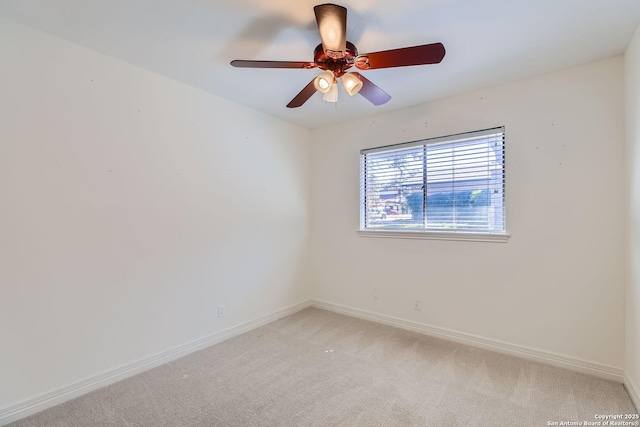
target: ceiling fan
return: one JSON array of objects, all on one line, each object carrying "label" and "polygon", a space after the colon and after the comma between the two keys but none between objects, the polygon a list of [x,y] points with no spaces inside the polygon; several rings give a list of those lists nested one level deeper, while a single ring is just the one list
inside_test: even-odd
[{"label": "ceiling fan", "polygon": [[323,4],[313,7],[322,43],[315,48],[313,62],[244,60],[235,60],[230,63],[233,67],[256,68],[289,68],[308,69],[317,68],[324,70],[306,86],[287,104],[288,108],[300,107],[317,91],[324,93],[324,99],[331,102],[337,102],[337,80],[341,79],[348,94],[352,96],[358,93],[375,105],[382,105],[390,100],[392,97],[359,73],[346,71],[354,66],[359,70],[364,70],[440,63],[445,55],[445,49],[442,43],[436,43],[376,52],[359,55],[356,46],[346,40],[346,24],[347,8],[333,4]]}]

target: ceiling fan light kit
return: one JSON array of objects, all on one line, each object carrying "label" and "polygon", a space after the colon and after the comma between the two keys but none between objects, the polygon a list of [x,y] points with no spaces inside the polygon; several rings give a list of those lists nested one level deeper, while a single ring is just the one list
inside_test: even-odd
[{"label": "ceiling fan light kit", "polygon": [[363,83],[358,77],[351,73],[345,73],[341,79],[344,87],[348,94],[352,96],[358,93],[362,87]]},{"label": "ceiling fan light kit", "polygon": [[316,91],[324,94],[323,99],[330,102],[337,102],[338,89],[336,81],[340,78],[347,93],[352,96],[358,93],[375,105],[381,105],[392,99],[389,95],[359,73],[346,71],[354,66],[359,70],[365,70],[441,63],[445,55],[445,49],[442,43],[436,43],[382,51],[359,55],[356,46],[346,40],[347,8],[333,4],[324,4],[313,7],[321,41],[314,51],[314,62],[243,60],[233,60],[231,66],[246,68],[273,68],[306,69],[319,68],[323,71],[308,84],[288,103],[287,108],[301,107]]},{"label": "ceiling fan light kit", "polygon": [[313,80],[315,89],[322,93],[327,93],[331,88],[334,82],[335,78],[333,71],[326,70],[321,73]]},{"label": "ceiling fan light kit", "polygon": [[334,82],[330,87],[328,91],[323,95],[323,100],[328,101],[326,102],[336,103],[338,100],[338,87],[336,83]]}]

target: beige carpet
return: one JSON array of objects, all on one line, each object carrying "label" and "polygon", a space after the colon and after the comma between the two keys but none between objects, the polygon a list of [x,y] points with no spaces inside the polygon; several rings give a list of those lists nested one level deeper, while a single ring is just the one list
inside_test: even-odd
[{"label": "beige carpet", "polygon": [[595,414],[623,414],[637,412],[621,384],[584,375],[317,309],[310,308],[250,332],[19,421],[11,426],[371,426],[547,426],[549,421],[596,421]]}]

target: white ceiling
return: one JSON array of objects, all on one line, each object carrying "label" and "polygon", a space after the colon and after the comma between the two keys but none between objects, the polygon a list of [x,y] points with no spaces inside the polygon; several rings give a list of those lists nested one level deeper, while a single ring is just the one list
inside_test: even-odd
[{"label": "white ceiling", "polygon": [[317,74],[319,70],[279,69],[238,69],[228,65],[234,59],[313,61],[313,49],[319,42],[313,8],[320,0],[0,0],[0,15],[94,50],[308,128],[314,128],[376,113],[398,109],[481,87],[502,83],[623,53],[640,19],[640,0],[388,0],[342,0],[338,3],[348,8],[347,38],[363,53],[437,42],[445,44],[447,52],[442,64],[364,71],[365,76],[393,97],[386,105],[376,107],[360,96],[349,97],[342,88],[338,104],[325,103],[318,93],[298,109],[287,109],[286,104]]}]

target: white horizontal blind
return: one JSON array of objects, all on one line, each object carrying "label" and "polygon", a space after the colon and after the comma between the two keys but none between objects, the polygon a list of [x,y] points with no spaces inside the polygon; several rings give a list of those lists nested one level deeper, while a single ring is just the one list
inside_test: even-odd
[{"label": "white horizontal blind", "polygon": [[361,150],[361,230],[426,231],[505,233],[505,209],[504,196],[505,184],[504,127],[365,150]]}]

